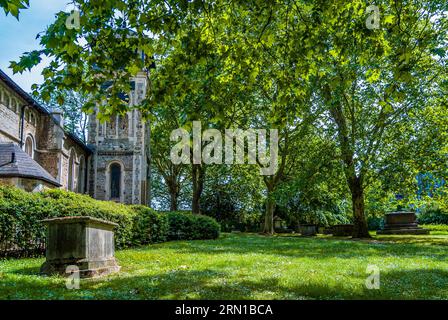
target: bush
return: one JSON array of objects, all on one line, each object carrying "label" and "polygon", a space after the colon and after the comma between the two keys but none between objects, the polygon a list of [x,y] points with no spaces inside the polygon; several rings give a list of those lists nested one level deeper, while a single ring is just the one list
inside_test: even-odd
[{"label": "bush", "polygon": [[168,240],[185,240],[208,239],[215,239],[219,237],[220,231],[220,226],[215,219],[206,216],[180,212],[169,212],[167,213],[169,224]]},{"label": "bush", "polygon": [[368,216],[367,219],[368,230],[372,231],[376,231],[384,228],[384,217],[372,216]]},{"label": "bush", "polygon": [[108,201],[101,201],[95,200],[88,196],[60,190],[50,190],[39,193],[29,193],[12,187],[0,186],[0,255],[27,255],[42,254],[44,250],[46,233],[46,228],[41,220],[49,218],[68,216],[90,216],[117,223],[118,225],[115,230],[115,244],[117,249],[125,248],[134,245],[146,244],[176,239],[214,239],[219,236],[220,226],[214,219],[203,216],[197,216],[190,213],[176,212],[166,214],[157,212],[145,206],[130,206]]},{"label": "bush", "polygon": [[117,248],[123,248],[132,245],[133,229],[133,220],[135,213],[131,207],[112,202],[100,201],[95,200],[87,196],[59,190],[51,190],[40,193],[28,193],[16,188],[0,186],[0,243],[6,248],[0,248],[2,250],[13,248],[17,251],[21,251],[30,253],[43,248],[46,230],[41,220],[49,218],[67,216],[90,216],[114,222],[118,224],[115,230],[115,242]]},{"label": "bush", "polygon": [[152,243],[163,242],[167,240],[168,236],[169,229],[168,216],[164,214],[159,213],[148,207],[137,205],[131,206],[136,214],[134,218],[134,222],[133,231],[134,235],[133,240],[135,245],[149,244]]},{"label": "bush", "polygon": [[445,211],[440,205],[435,202],[426,205],[423,207],[417,217],[418,221],[418,223],[423,224],[448,224],[448,212]]}]

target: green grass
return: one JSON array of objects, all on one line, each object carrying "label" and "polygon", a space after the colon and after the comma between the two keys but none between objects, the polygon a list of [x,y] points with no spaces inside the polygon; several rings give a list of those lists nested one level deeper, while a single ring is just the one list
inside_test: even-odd
[{"label": "green grass", "polygon": [[[37,274],[44,259],[21,259],[0,261],[0,299],[412,299],[448,299],[448,235],[412,236],[380,236],[368,241],[361,241],[323,236],[315,238],[304,238],[296,236],[286,236],[267,237],[251,234],[223,234],[220,239],[212,241],[188,241],[172,242],[119,251],[115,254],[123,270],[119,274],[93,280],[82,280],[80,290],[69,290],[65,288],[65,279],[58,277],[42,277]],[[366,268],[370,264],[380,267],[380,290],[369,290],[365,288]]]},{"label": "green grass", "polygon": [[425,225],[422,225],[420,226],[431,231],[431,234],[448,234],[448,225],[436,224],[429,224]]}]

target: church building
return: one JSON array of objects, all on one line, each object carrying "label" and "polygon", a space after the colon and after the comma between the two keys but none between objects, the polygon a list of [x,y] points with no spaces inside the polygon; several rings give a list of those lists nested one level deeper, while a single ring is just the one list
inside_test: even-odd
[{"label": "church building", "polygon": [[[132,109],[124,115],[117,115],[105,123],[100,123],[94,114],[89,116],[89,124],[88,141],[85,143],[74,134],[64,129],[64,120],[61,112],[48,110],[37,102],[0,69],[0,184],[13,185],[29,191],[39,191],[45,188],[59,188],[79,193],[87,194],[98,200],[109,200],[129,204],[147,204],[148,200],[147,180],[149,147],[149,129],[138,110]],[[129,96],[129,102],[131,107],[137,104],[144,98],[146,90],[146,77],[142,73],[131,80],[133,90]]]}]

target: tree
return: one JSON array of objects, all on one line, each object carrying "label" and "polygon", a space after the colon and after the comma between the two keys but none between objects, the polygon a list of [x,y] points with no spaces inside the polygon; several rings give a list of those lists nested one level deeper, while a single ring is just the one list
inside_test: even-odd
[{"label": "tree", "polygon": [[15,17],[18,19],[19,17],[20,10],[29,8],[29,0],[0,0],[0,6],[4,11],[7,16],[10,13]]},{"label": "tree", "polygon": [[201,207],[203,214],[214,217],[221,224],[222,230],[229,232],[233,230],[248,231],[256,232],[260,231],[260,224],[263,211],[263,204],[265,200],[263,180],[260,175],[257,166],[246,164],[239,164],[237,165],[211,165],[207,172],[205,186],[201,200]]},{"label": "tree", "polygon": [[[369,237],[364,211],[365,207],[364,200],[365,189],[375,180],[380,169],[378,160],[394,150],[390,148],[401,133],[400,123],[416,122],[417,118],[413,118],[413,111],[428,107],[426,102],[442,79],[441,74],[446,62],[442,55],[435,54],[442,45],[447,32],[446,19],[439,19],[443,7],[432,2],[421,1],[417,3],[398,2],[388,7],[385,2],[381,7],[384,13],[383,28],[371,31],[352,19],[363,6],[355,3],[351,6],[341,6],[335,17],[334,6],[322,6],[323,23],[326,27],[319,32],[321,50],[317,53],[323,60],[321,75],[317,76],[324,105],[328,112],[329,117],[335,126],[335,130],[330,130],[331,135],[336,134],[339,144],[339,154],[344,166],[345,175],[352,197],[353,214],[355,226],[354,237]],[[342,28],[341,32],[333,32],[338,28]],[[407,36],[402,36],[405,29]]]},{"label": "tree", "polygon": [[[170,151],[175,143],[169,139],[172,131],[180,127],[179,119],[180,109],[178,106],[165,106],[153,111],[151,121],[151,165],[154,169],[157,175],[161,177],[166,185],[169,196],[169,209],[176,212],[179,208],[179,199],[183,187],[187,181],[187,171],[190,166],[183,164],[174,164],[170,158]],[[161,187],[157,185],[156,189]]]},{"label": "tree", "polygon": [[46,101],[40,98],[38,100],[46,107],[51,110],[61,109],[64,115],[64,123],[65,129],[79,137],[82,141],[87,142],[87,135],[88,115],[83,110],[88,100],[87,96],[71,90],[60,90],[52,93],[49,101]]},{"label": "tree", "polygon": [[[206,118],[210,127],[223,128],[236,118],[249,128],[257,123],[280,130],[283,142],[279,171],[266,181],[267,191],[275,189],[285,177],[282,167],[294,162],[295,143],[291,144],[291,134],[302,140],[308,136],[291,129],[299,123],[313,123],[319,134],[337,142],[335,156],[343,167],[345,183],[350,191],[354,223],[354,237],[368,237],[365,209],[365,192],[381,173],[384,159],[393,157],[396,151],[396,136],[402,134],[403,124],[417,124],[419,111],[430,108],[429,97],[446,91],[447,2],[439,0],[383,0],[376,3],[381,15],[380,24],[372,23],[372,13],[367,11],[366,1],[358,0],[348,2],[321,0],[311,2],[300,0],[270,3],[261,0],[208,2],[198,1],[183,2],[173,1],[158,2],[114,0],[98,3],[77,0],[81,15],[81,29],[68,29],[65,24],[68,14],[59,12],[56,20],[41,37],[42,49],[25,54],[19,63],[11,63],[14,71],[22,71],[38,63],[43,54],[55,59],[44,71],[45,83],[39,88],[46,99],[54,89],[77,89],[84,93],[91,93],[94,101],[108,99],[100,111],[104,116],[125,110],[127,106],[119,98],[120,93],[129,89],[129,78],[142,70],[148,70],[156,60],[157,69],[148,75],[151,92],[139,108],[146,110],[178,100],[185,108],[185,123]],[[205,166],[197,165],[192,167],[194,211],[199,213]],[[101,84],[110,79],[114,81],[107,96],[100,90]],[[274,203],[269,200],[266,232],[271,232],[270,217]],[[441,115],[446,116],[446,111],[441,109]]]},{"label": "tree", "polygon": [[[234,2],[216,14],[228,23],[210,24],[215,31],[210,38],[219,43],[218,50],[225,51],[227,76],[232,81],[246,66],[248,75],[258,72],[260,65],[271,66],[280,61],[280,68],[272,75],[272,79],[286,79],[289,84],[279,92],[279,97],[290,101],[304,95],[303,82],[312,84],[317,96],[316,106],[323,116],[318,121],[326,129],[330,138],[337,138],[339,150],[336,154],[343,164],[346,182],[351,192],[354,222],[354,237],[369,237],[364,211],[364,191],[380,170],[378,160],[389,150],[395,136],[400,133],[398,124],[411,116],[413,110],[427,107],[427,99],[443,84],[446,65],[446,36],[447,32],[446,3],[441,1],[383,1],[377,4],[383,18],[381,28],[372,30],[366,27],[366,20],[371,18],[364,1],[352,1],[348,3],[337,1],[316,1],[312,3],[296,1],[266,5],[257,0],[246,5]],[[286,60],[279,59],[278,51],[282,53]],[[228,43],[235,44],[229,48]]]}]

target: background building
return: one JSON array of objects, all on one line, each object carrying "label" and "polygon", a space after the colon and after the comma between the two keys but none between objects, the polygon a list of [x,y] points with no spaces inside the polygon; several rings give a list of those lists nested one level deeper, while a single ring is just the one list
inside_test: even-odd
[{"label": "background building", "polygon": [[[122,116],[116,116],[107,123],[100,123],[94,114],[90,116],[88,145],[75,135],[65,130],[63,116],[60,111],[49,111],[38,103],[0,69],[0,143],[1,161],[7,163],[0,163],[0,183],[16,185],[23,188],[18,171],[12,168],[11,160],[14,152],[11,144],[18,146],[32,161],[15,152],[15,164],[23,168],[25,163],[29,166],[33,163],[34,173],[40,173],[41,177],[34,177],[37,184],[32,188],[28,185],[27,190],[40,189],[38,181],[45,187],[59,187],[70,191],[89,194],[96,199],[116,201],[129,204],[147,204],[147,162],[149,143],[149,131],[138,110],[133,110]],[[130,104],[135,105],[144,98],[146,90],[146,78],[144,74],[132,80],[133,90],[130,95]]]},{"label": "background building", "polygon": [[[89,137],[88,141],[93,153],[89,168],[90,180],[89,190],[92,197],[101,200],[109,200],[132,204],[148,204],[147,194],[149,142],[149,128],[138,110],[133,109],[125,115],[117,115],[105,123],[101,123],[96,117],[96,113],[92,114],[89,121]],[[137,105],[144,99],[146,91],[146,74],[142,73],[131,81],[132,92],[129,96],[129,104],[133,106]]]}]

